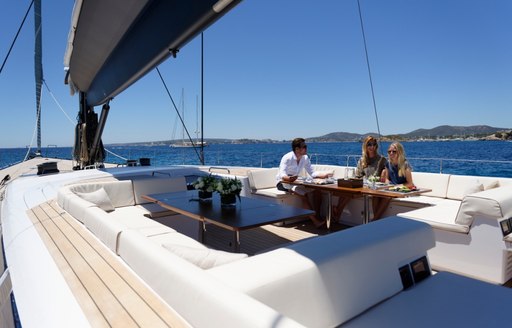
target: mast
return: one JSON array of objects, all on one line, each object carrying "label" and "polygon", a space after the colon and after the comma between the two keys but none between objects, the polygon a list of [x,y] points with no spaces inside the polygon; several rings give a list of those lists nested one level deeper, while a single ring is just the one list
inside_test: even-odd
[{"label": "mast", "polygon": [[37,148],[36,155],[41,155],[41,93],[43,77],[42,62],[42,31],[41,8],[41,0],[34,0],[35,30],[35,52],[34,56],[35,64],[35,73],[36,95],[37,135]]}]

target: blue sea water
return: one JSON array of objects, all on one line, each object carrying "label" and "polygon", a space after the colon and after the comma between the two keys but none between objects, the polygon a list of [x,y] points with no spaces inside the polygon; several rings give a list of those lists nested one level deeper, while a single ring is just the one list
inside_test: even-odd
[{"label": "blue sea water", "polygon": [[[431,172],[437,172],[466,175],[512,177],[512,142],[502,141],[447,141],[445,142],[403,142],[407,157],[412,166],[414,171]],[[281,156],[290,150],[290,143],[275,143],[273,144],[213,144],[204,148],[205,164],[213,166],[237,166],[270,167],[278,166]],[[151,165],[166,165],[199,164],[199,151],[192,148],[173,148],[165,146],[107,146],[108,154],[105,162],[123,164],[129,159],[150,158]],[[339,142],[337,143],[308,143],[308,151],[313,163],[355,166],[361,152],[361,142]],[[22,161],[26,154],[27,150],[23,148],[12,148],[10,149],[0,149],[0,168]],[[68,147],[51,147],[42,149],[43,156],[67,159],[71,159],[72,149]],[[380,151],[384,154],[389,144],[382,142]]]}]

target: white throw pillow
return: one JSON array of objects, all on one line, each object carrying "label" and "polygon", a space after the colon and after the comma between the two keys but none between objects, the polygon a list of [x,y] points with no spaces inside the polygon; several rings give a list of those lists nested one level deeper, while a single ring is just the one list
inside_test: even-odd
[{"label": "white throw pillow", "polygon": [[477,182],[474,184],[468,185],[465,190],[464,189],[463,196],[464,196],[478,192],[485,190],[483,184]]},{"label": "white throw pillow", "polygon": [[170,243],[166,243],[162,246],[177,256],[178,256],[203,269],[208,269],[242,259],[248,257],[248,255],[243,253],[233,253],[205,248],[207,249],[196,248],[185,246]]},{"label": "white throw pillow", "polygon": [[107,212],[110,212],[115,210],[115,209],[108,195],[104,189],[103,187],[95,191],[86,193],[76,193],[79,197],[96,205],[103,210]]},{"label": "white throw pillow", "polygon": [[496,188],[500,186],[499,182],[498,180],[494,180],[484,185],[484,190],[487,190]]}]

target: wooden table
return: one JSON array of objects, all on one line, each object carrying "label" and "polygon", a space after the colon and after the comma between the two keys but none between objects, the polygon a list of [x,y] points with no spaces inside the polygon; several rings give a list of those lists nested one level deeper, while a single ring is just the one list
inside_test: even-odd
[{"label": "wooden table", "polygon": [[403,198],[413,196],[432,191],[431,189],[419,188],[416,190],[408,192],[402,192],[386,190],[385,187],[380,187],[376,189],[372,189],[366,186],[353,188],[349,187],[339,187],[337,183],[321,184],[299,180],[292,182],[282,182],[291,185],[301,185],[305,187],[322,191],[328,193],[328,199],[327,224],[327,228],[330,229],[332,214],[332,194],[345,194],[352,198],[363,197],[364,209],[363,208],[364,215],[363,224],[369,223],[369,198],[374,197]]},{"label": "wooden table", "polygon": [[237,252],[240,250],[240,231],[275,223],[294,218],[305,217],[314,214],[314,211],[275,203],[270,201],[246,197],[242,196],[240,201],[237,200],[236,206],[231,208],[222,208],[220,204],[220,198],[218,194],[214,194],[212,202],[208,203],[199,202],[198,195],[198,191],[194,190],[145,195],[141,197],[157,204],[161,206],[201,222],[200,231],[200,235],[201,243],[204,239],[204,234],[206,230],[206,223],[210,223],[223,228],[234,232],[234,247]]}]

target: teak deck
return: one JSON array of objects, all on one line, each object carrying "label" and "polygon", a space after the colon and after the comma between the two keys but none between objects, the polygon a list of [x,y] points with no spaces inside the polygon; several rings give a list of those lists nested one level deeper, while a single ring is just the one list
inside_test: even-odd
[{"label": "teak deck", "polygon": [[77,299],[91,325],[97,327],[188,327],[189,325],[151,290],[128,268],[121,263],[118,258],[88,232],[86,228],[58,206],[54,200],[29,210],[28,214],[45,243],[59,268]]}]

